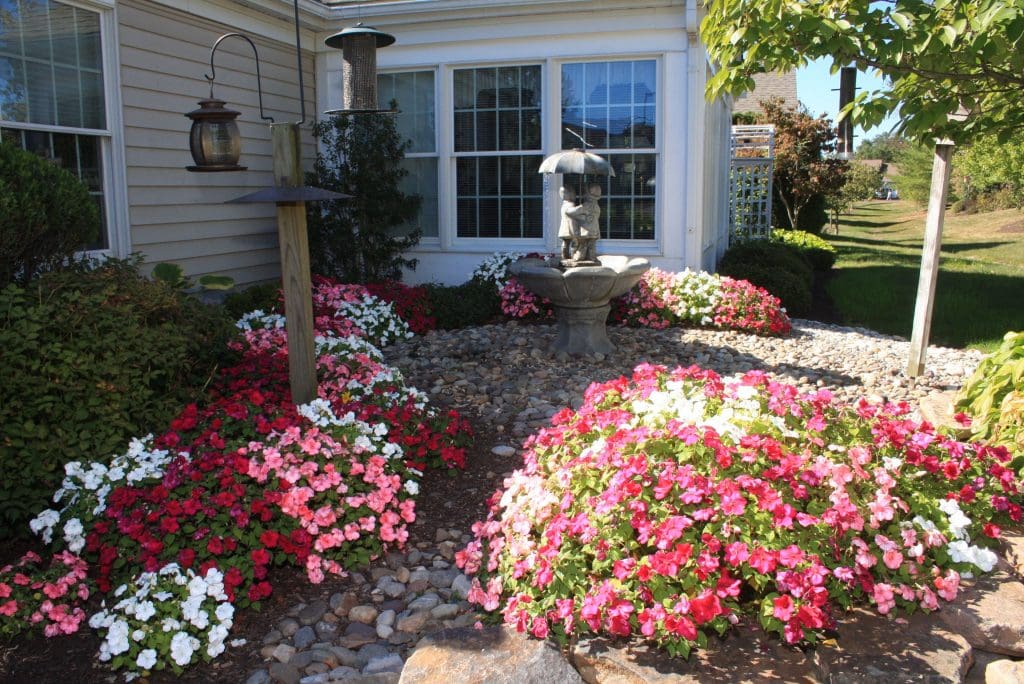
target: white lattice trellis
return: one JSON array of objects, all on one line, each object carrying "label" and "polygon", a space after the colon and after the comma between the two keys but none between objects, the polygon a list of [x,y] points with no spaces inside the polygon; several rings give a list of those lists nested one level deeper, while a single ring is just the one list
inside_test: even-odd
[{"label": "white lattice trellis", "polygon": [[772,182],[774,158],[774,144],[775,128],[771,125],[732,126],[731,148],[729,217],[730,221],[730,239],[766,238],[770,236],[772,209]]}]

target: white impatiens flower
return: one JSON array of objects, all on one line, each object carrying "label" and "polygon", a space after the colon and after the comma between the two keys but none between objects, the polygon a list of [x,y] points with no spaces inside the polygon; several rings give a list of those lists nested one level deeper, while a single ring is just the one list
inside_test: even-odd
[{"label": "white impatiens flower", "polygon": [[147,621],[156,614],[156,609],[154,605],[151,601],[143,601],[138,603],[135,609],[135,617],[143,621]]},{"label": "white impatiens flower", "polygon": [[969,537],[966,532],[972,522],[961,510],[957,502],[951,499],[944,499],[938,502],[939,507],[947,516],[951,534],[955,539],[969,541]]},{"label": "white impatiens flower", "polygon": [[53,529],[60,519],[60,512],[50,509],[43,511],[32,520],[29,523],[30,530],[35,534],[41,536],[42,540],[47,544],[51,543],[52,539]]},{"label": "white impatiens flower", "polygon": [[149,648],[150,649],[145,649],[140,652],[136,660],[136,665],[143,670],[148,670],[154,667],[157,661],[157,653],[155,649]]},{"label": "white impatiens flower", "polygon": [[969,563],[973,565],[983,572],[987,573],[992,571],[998,561],[997,555],[990,550],[971,545],[963,540],[957,540],[952,542],[948,546],[950,556],[954,562],[963,563]]},{"label": "white impatiens flower", "polygon": [[112,655],[116,655],[128,651],[130,647],[128,636],[129,630],[128,623],[122,620],[115,620],[109,627],[106,640],[109,650]]},{"label": "white impatiens flower", "polygon": [[199,648],[200,644],[198,639],[184,632],[177,632],[172,638],[170,651],[172,660],[178,665],[183,667],[188,665],[191,661],[195,650]]},{"label": "white impatiens flower", "polygon": [[419,486],[417,482],[413,480],[407,480],[404,484],[404,488],[410,495],[415,496],[419,493]]},{"label": "white impatiens flower", "polygon": [[232,620],[234,612],[234,607],[229,603],[223,603],[217,607],[215,614],[218,620],[222,623],[229,622]]}]

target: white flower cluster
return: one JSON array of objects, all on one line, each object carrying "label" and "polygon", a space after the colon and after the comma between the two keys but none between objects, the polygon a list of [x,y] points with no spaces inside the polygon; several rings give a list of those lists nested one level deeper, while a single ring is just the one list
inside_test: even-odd
[{"label": "white flower cluster", "polygon": [[255,329],[284,329],[286,320],[285,317],[279,314],[272,313],[268,314],[263,311],[258,309],[244,314],[236,323],[236,327],[244,331],[251,331]]},{"label": "white flower cluster", "polygon": [[356,419],[354,413],[350,412],[340,417],[336,416],[329,401],[319,398],[297,407],[297,412],[318,427],[323,428],[331,426],[340,427],[349,426],[355,429],[358,433],[352,443],[356,447],[364,451],[379,453],[388,460],[404,457],[400,446],[387,440],[388,430],[387,424],[379,423],[372,425]]},{"label": "white flower cluster", "polygon": [[341,302],[334,315],[343,317],[349,320],[365,332],[367,339],[377,346],[382,347],[400,339],[410,338],[414,336],[407,323],[395,312],[392,304],[371,295],[367,295],[357,302]]},{"label": "white flower cluster", "polygon": [[675,273],[672,278],[671,291],[678,299],[673,306],[674,312],[679,316],[691,321],[698,322],[702,325],[710,325],[713,321],[712,315],[721,297],[721,279],[719,275],[701,271],[692,271],[688,268],[683,271]]},{"label": "white flower cluster", "polygon": [[728,437],[737,442],[746,434],[751,423],[767,420],[774,422],[771,417],[765,415],[754,387],[737,384],[728,386],[732,394],[725,397],[720,407],[713,414],[701,386],[683,381],[670,380],[666,384],[665,389],[652,392],[645,399],[634,401],[629,410],[636,415],[639,424],[651,427],[664,427],[671,420],[698,427],[710,427],[723,437]]},{"label": "white flower cluster", "polygon": [[526,255],[522,253],[512,252],[495,252],[492,256],[485,258],[470,274],[470,279],[482,280],[493,284],[498,290],[502,289],[509,279],[508,267]]},{"label": "white flower cluster", "polygon": [[[991,550],[972,545],[967,531],[972,522],[963,512],[955,500],[945,499],[938,502],[938,506],[946,516],[950,532],[954,540],[948,544],[947,549],[953,561],[959,563],[969,563],[985,573],[993,571],[998,559],[997,555]],[[935,533],[939,529],[933,522],[917,515],[912,521],[927,532]]]},{"label": "white flower cluster", "polygon": [[123,485],[137,485],[143,482],[162,478],[166,465],[179,455],[187,458],[187,453],[156,449],[152,448],[153,434],[140,438],[133,438],[124,454],[114,456],[108,465],[98,462],[85,463],[74,461],[65,464],[65,478],[52,499],[56,504],[64,503],[59,511],[51,509],[44,510],[30,522],[30,529],[48,544],[52,542],[54,529],[64,520],[63,531],[63,541],[73,553],[78,553],[85,544],[81,519],[86,516],[99,516],[106,508],[106,497],[115,487]]},{"label": "white flower cluster", "polygon": [[382,353],[379,349],[364,338],[349,336],[343,338],[332,335],[317,335],[314,340],[316,356],[328,353],[335,355],[349,355],[357,353],[363,353],[378,363],[382,363],[384,358]]},{"label": "white flower cluster", "polygon": [[125,596],[109,609],[104,608],[89,618],[90,627],[105,633],[98,657],[103,662],[114,660],[114,668],[124,667],[131,678],[153,669],[161,658],[168,659],[178,668],[184,668],[198,657],[213,658],[225,651],[225,640],[233,623],[234,607],[228,600],[223,583],[223,574],[214,567],[201,577],[188,570],[183,573],[177,564],[169,564],[157,572],[143,573],[129,585],[121,585],[114,592],[115,597]]}]

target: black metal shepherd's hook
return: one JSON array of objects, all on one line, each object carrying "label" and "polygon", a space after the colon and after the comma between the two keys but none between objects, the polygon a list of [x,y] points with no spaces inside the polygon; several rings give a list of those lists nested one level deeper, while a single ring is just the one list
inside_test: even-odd
[{"label": "black metal shepherd's hook", "polygon": [[[247,36],[241,33],[231,32],[219,37],[211,49],[210,59],[211,75],[204,75],[210,84],[211,99],[213,96],[213,84],[215,80],[215,68],[214,59],[215,53],[221,42],[230,37],[237,37],[246,41],[251,47],[254,53],[256,64],[257,87],[261,120],[274,121],[273,117],[264,115],[262,95],[262,88],[259,55],[255,43]],[[299,18],[298,0],[293,0],[296,54],[301,118],[295,125],[302,125],[306,118],[301,50],[301,42]]]}]

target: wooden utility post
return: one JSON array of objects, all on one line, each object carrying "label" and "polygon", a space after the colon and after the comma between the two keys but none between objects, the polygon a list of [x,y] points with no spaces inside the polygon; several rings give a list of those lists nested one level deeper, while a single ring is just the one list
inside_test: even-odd
[{"label": "wooden utility post", "polygon": [[954,145],[950,140],[943,140],[936,143],[925,232],[919,283],[916,302],[907,373],[912,378],[920,376],[924,371],[932,317],[936,282],[939,268],[941,245],[941,236],[948,190],[950,171],[950,160]]},{"label": "wooden utility post", "polygon": [[[317,387],[314,342],[311,280],[305,202],[301,201],[276,202],[282,278],[285,301],[289,376],[293,403],[298,404],[308,403],[317,397]],[[300,145],[300,125],[293,123],[270,124],[272,143],[274,183],[279,190],[303,187]]]}]

